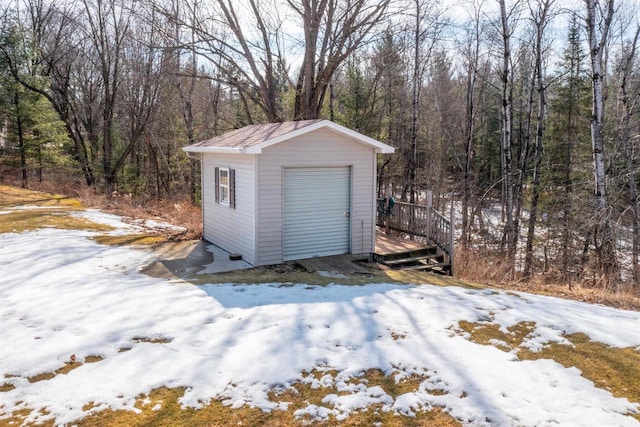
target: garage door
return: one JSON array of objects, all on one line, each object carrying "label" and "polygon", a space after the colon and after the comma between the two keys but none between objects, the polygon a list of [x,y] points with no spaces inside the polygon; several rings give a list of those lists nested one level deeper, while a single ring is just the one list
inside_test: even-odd
[{"label": "garage door", "polygon": [[284,261],[290,260],[350,253],[350,229],[351,171],[349,166],[338,168],[285,168],[284,173]]}]

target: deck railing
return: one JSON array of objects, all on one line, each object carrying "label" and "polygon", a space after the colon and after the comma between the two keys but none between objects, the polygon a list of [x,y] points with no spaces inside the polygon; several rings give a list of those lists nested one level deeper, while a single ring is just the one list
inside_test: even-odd
[{"label": "deck railing", "polygon": [[453,271],[454,243],[453,215],[448,219],[432,207],[432,199],[431,192],[427,192],[427,205],[421,205],[395,201],[389,209],[389,202],[385,199],[378,199],[378,204],[376,224],[388,231],[394,231],[406,235],[414,240],[427,242],[431,241],[436,245],[448,256],[451,266],[451,275]]}]

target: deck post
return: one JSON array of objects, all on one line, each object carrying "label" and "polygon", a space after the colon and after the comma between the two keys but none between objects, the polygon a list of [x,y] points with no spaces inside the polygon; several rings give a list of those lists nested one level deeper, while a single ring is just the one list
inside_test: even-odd
[{"label": "deck post", "polygon": [[[387,201],[388,204],[393,194],[393,187],[392,183],[389,183],[386,190],[385,195],[385,197]],[[386,234],[389,235],[391,234],[390,223],[390,218],[391,214],[389,212],[389,214],[385,216]]]},{"label": "deck post", "polygon": [[454,228],[454,205],[452,200],[451,206],[450,217],[450,237],[449,248],[450,268],[449,275],[452,276],[454,275],[454,248],[455,240],[454,235],[455,237]]},{"label": "deck post", "polygon": [[433,194],[432,190],[427,190],[426,195],[426,202],[427,210],[426,214],[427,222],[427,237],[428,239],[432,239],[432,202]]}]

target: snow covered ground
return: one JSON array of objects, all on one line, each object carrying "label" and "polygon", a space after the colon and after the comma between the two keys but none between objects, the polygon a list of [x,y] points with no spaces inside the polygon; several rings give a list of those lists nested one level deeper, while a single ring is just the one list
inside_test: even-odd
[{"label": "snow covered ground", "polygon": [[[426,285],[373,284],[365,286],[330,286],[265,284],[259,285],[211,284],[199,287],[183,282],[152,278],[138,272],[139,268],[152,260],[149,250],[103,246],[90,239],[92,232],[47,229],[0,235],[0,382],[16,388],[0,393],[0,422],[15,410],[47,408],[45,412],[32,411],[29,422],[53,418],[61,425],[106,408],[135,410],[136,397],[160,386],[187,388],[181,404],[196,407],[216,397],[233,406],[250,405],[274,411],[287,405],[269,401],[267,392],[274,386],[283,387],[297,381],[318,382],[302,373],[330,367],[339,373],[335,376],[327,375],[321,380],[348,392],[326,396],[323,407],[311,406],[299,412],[321,417],[333,414],[339,418],[373,403],[381,403],[385,409],[407,414],[436,404],[467,425],[639,425],[629,414],[638,412],[638,405],[597,388],[574,368],[567,369],[552,360],[519,361],[513,353],[473,343],[456,330],[459,320],[474,322],[490,319],[506,328],[521,321],[536,322],[536,330],[526,344],[535,349],[552,341],[564,342],[563,334],[581,332],[600,342],[619,347],[640,346],[640,313],[542,296]],[[417,391],[391,398],[380,387],[354,386],[345,379],[374,367],[400,378],[416,373],[426,378]],[[27,378],[63,367],[73,353],[80,362],[89,356],[101,356],[102,360],[82,365],[68,373],[32,383]],[[129,228],[115,217],[90,211],[83,214],[96,221],[107,222],[125,232]],[[437,389],[447,393],[428,393]]]}]

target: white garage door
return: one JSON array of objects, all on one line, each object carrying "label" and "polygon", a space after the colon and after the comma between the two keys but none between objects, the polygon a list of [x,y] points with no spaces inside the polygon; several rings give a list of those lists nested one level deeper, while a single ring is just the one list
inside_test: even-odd
[{"label": "white garage door", "polygon": [[349,166],[338,168],[285,168],[284,173],[284,261],[290,260],[350,253],[350,229],[351,171]]}]

